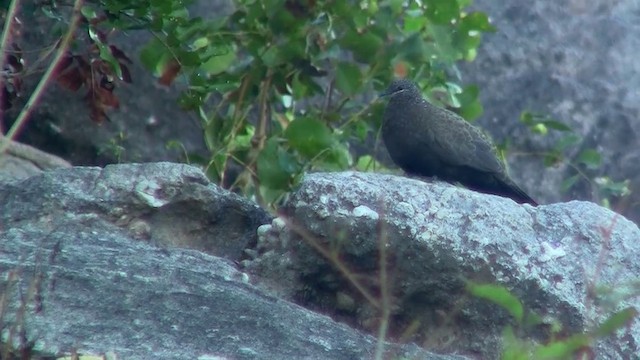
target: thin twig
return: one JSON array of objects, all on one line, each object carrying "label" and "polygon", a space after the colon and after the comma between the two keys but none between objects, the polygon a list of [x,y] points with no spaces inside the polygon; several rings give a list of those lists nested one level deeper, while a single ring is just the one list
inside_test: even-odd
[{"label": "thin twig", "polygon": [[[240,87],[237,100],[232,118],[232,122],[233,120],[230,136],[229,138],[233,139],[235,136],[235,134],[244,120],[245,115],[240,113],[248,85],[251,77],[247,75],[243,77]],[[231,156],[231,152],[228,145],[224,148],[225,154],[224,161],[221,168],[220,175],[220,186],[224,186],[229,160]]]},{"label": "thin twig", "polygon": [[[13,0],[10,4],[6,16],[2,36],[0,43],[0,90],[3,89],[4,83],[4,66],[7,52],[8,44],[10,37],[11,27],[13,23],[14,18],[17,12],[19,0]],[[0,105],[0,130],[3,130],[2,126],[3,122],[3,111]],[[0,91],[0,104],[3,100],[3,91]],[[0,149],[3,149],[3,143],[0,137]],[[0,150],[0,154],[4,153]]]},{"label": "thin twig", "polygon": [[377,309],[380,309],[381,305],[379,301],[374,296],[358,279],[352,270],[336,256],[332,252],[321,245],[320,240],[315,237],[307,230],[303,227],[299,226],[289,219],[285,217],[283,219],[287,227],[297,234],[308,244],[321,255],[332,263],[336,268],[360,293],[371,305]]},{"label": "thin twig", "polygon": [[257,173],[257,159],[264,146],[267,136],[267,127],[270,119],[269,115],[270,113],[269,109],[268,95],[270,91],[273,74],[271,69],[269,69],[266,76],[261,85],[261,90],[259,102],[260,112],[257,129],[252,142],[253,150],[253,155],[248,168],[252,170],[253,177],[251,177],[255,188],[255,195],[258,203],[264,205],[264,200],[260,192],[260,182]]},{"label": "thin twig", "polygon": [[389,327],[391,312],[391,295],[389,285],[387,250],[388,242],[386,224],[382,213],[379,213],[378,232],[379,230],[379,260],[381,303],[381,318],[378,331],[375,360],[383,360],[385,343]]},{"label": "thin twig", "polygon": [[329,83],[327,88],[327,92],[325,97],[325,101],[322,108],[320,116],[320,120],[324,121],[325,116],[331,104],[331,100],[333,92],[333,90],[334,80],[332,79]]}]

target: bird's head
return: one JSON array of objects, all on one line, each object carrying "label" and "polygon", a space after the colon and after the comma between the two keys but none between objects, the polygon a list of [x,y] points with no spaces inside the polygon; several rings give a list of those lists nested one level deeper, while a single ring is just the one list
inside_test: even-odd
[{"label": "bird's head", "polygon": [[420,95],[420,91],[414,82],[410,80],[406,79],[394,79],[391,83],[387,89],[379,95],[380,97],[389,96],[393,97],[394,96],[402,93],[409,94],[413,93],[419,95]]}]

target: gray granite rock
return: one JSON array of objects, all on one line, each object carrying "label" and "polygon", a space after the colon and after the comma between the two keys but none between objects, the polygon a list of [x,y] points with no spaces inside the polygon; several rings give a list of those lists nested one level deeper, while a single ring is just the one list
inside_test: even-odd
[{"label": "gray granite rock", "polygon": [[[380,249],[385,249],[393,311],[391,333],[400,337],[412,328],[412,339],[432,349],[473,354],[482,358],[499,358],[503,328],[512,323],[510,316],[500,307],[466,294],[464,280],[503,285],[521,299],[526,309],[534,311],[550,323],[552,318],[562,324],[562,334],[567,335],[590,331],[614,311],[640,305],[634,296],[614,298],[622,293],[634,294],[632,287],[640,276],[639,228],[620,215],[591,203],[577,201],[537,207],[517,204],[510,199],[477,193],[441,182],[427,182],[388,175],[357,173],[317,173],[307,175],[297,191],[290,197],[282,216],[260,229],[260,241],[254,260],[245,262],[247,271],[260,273],[266,280],[262,283],[283,297],[301,299],[306,306],[334,309],[345,320],[373,330],[380,312],[376,307],[381,301],[381,280]],[[636,322],[612,336],[599,340],[592,345],[597,359],[622,359],[639,353],[640,327]],[[548,340],[549,324],[521,329],[520,337],[542,343]],[[619,292],[616,296],[593,297],[591,285]],[[355,282],[370,293],[369,299],[354,287]]]},{"label": "gray granite rock", "polygon": [[[209,183],[200,170],[187,165],[159,163],[109,166],[105,168],[75,168],[52,171],[10,184],[0,184],[0,308],[0,325],[3,343],[9,341],[26,358],[69,356],[73,353],[103,355],[121,359],[372,359],[378,343],[375,337],[364,334],[331,319],[269,294],[250,284],[248,275],[236,269],[236,261],[242,249],[252,243],[258,226],[271,218],[254,204]],[[433,354],[413,345],[386,344],[384,356],[389,358],[434,359],[466,359],[459,356]],[[191,249],[182,246],[206,250],[209,254]]]},{"label": "gray granite rock", "polygon": [[256,242],[255,228],[269,220],[270,216],[254,203],[210,183],[200,169],[187,165],[166,163],[109,165],[104,169],[96,167],[78,167],[71,170],[57,170],[3,187],[0,196],[1,218],[5,226],[25,218],[62,216],[77,213],[89,213],[129,231],[131,235],[158,245],[186,247],[204,251],[233,260],[240,260],[246,247]]},{"label": "gray granite rock", "polygon": [[[31,146],[10,140],[5,140],[9,142],[4,153],[0,154],[0,182],[9,182],[22,180],[34,175],[40,174],[42,171],[59,168],[68,168],[72,166],[66,161],[56,156],[43,152]],[[3,140],[2,135],[0,135],[0,140]]]}]

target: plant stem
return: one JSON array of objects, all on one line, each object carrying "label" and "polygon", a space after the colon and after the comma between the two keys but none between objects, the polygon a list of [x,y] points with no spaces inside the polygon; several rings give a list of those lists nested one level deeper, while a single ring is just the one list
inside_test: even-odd
[{"label": "plant stem", "polygon": [[[73,8],[71,22],[68,30],[61,42],[60,42],[56,56],[39,82],[31,96],[21,111],[12,127],[4,136],[0,135],[0,154],[3,154],[9,146],[9,141],[5,141],[5,137],[8,139],[13,139],[21,128],[25,125],[31,111],[40,98],[44,93],[45,88],[53,78],[53,73],[65,54],[69,45],[73,38],[81,17],[80,10],[85,0],[76,0]],[[15,0],[12,5],[17,2]]]},{"label": "plant stem", "polygon": [[[13,20],[17,12],[19,0],[13,0],[9,5],[8,12],[7,10],[2,36],[0,42],[0,104],[4,101],[2,88],[3,89],[5,77],[4,74],[4,67],[7,51],[8,44],[10,37],[10,32]],[[4,119],[3,114],[3,110],[1,106],[0,107],[0,130],[4,131],[3,130]],[[2,149],[3,142],[1,138],[0,141],[0,149]],[[0,154],[2,154],[1,150]]]}]

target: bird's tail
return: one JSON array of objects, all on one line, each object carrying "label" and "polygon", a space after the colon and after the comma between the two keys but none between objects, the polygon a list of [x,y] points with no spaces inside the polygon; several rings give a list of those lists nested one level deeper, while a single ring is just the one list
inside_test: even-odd
[{"label": "bird's tail", "polygon": [[509,197],[515,201],[521,204],[526,203],[530,204],[533,206],[538,206],[538,203],[532,198],[514,182],[509,178],[507,177],[501,181],[506,185],[501,189],[505,193],[497,195],[501,195]]}]

